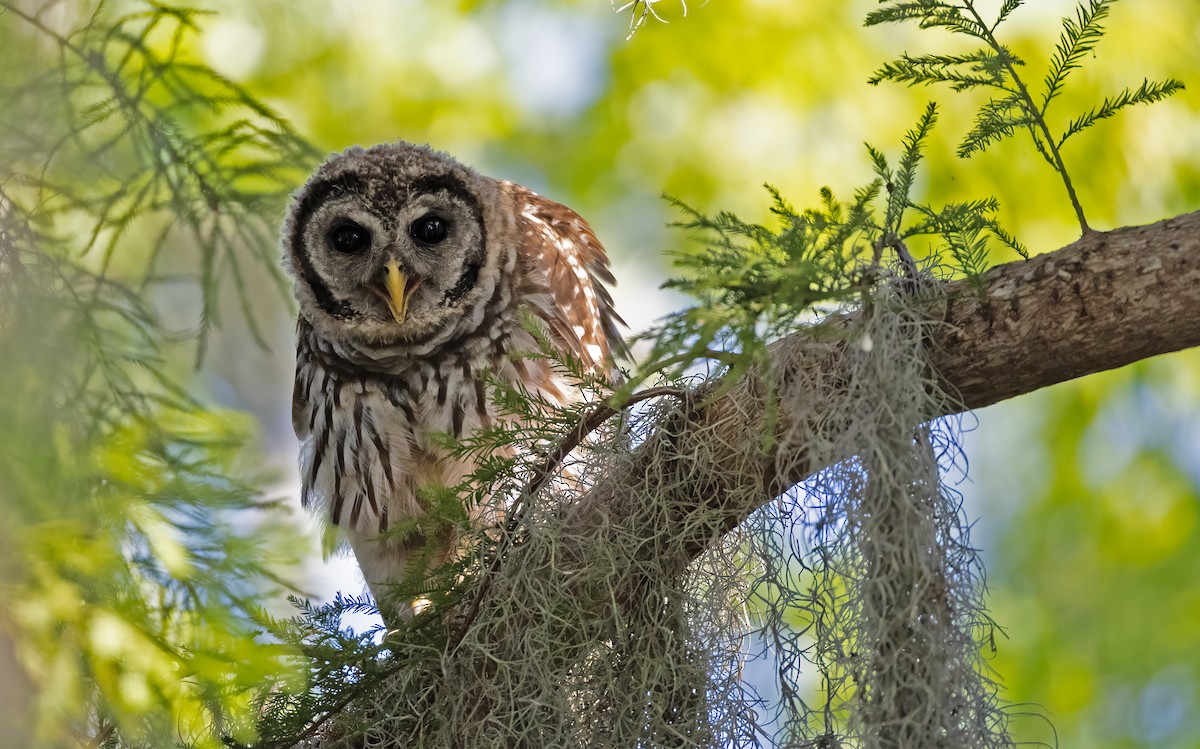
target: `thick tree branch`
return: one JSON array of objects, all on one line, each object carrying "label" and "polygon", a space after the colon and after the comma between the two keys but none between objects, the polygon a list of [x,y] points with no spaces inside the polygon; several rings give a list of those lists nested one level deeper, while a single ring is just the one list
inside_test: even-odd
[{"label": "thick tree branch", "polygon": [[[983,278],[983,293],[964,282],[946,282],[931,309],[938,324],[931,326],[931,363],[947,392],[957,397],[960,410],[979,408],[1047,386],[1156,355],[1200,345],[1200,211],[1150,225],[1093,233],[1057,251],[992,269]],[[684,564],[760,506],[819,469],[803,458],[804,435],[841,427],[822,418],[819,404],[806,403],[804,423],[786,407],[797,378],[820,378],[836,389],[846,345],[815,342],[811,332],[798,332],[772,347],[773,390],[782,396],[774,446],[764,451],[760,440],[767,383],[748,376],[716,399],[697,394],[690,409],[639,448],[639,458],[628,470],[612,476],[592,489],[565,518],[568,536],[620,535],[643,539],[643,554],[675,556]],[[637,498],[639,485],[665,492],[651,514]]]},{"label": "thick tree branch", "polygon": [[984,275],[986,296],[982,299],[957,288],[945,319],[950,325],[939,338],[933,364],[951,390],[959,394],[966,409],[978,408],[1091,373],[1117,368],[1142,359],[1200,345],[1200,211],[1148,225],[1094,233],[1058,251],[996,268]]}]

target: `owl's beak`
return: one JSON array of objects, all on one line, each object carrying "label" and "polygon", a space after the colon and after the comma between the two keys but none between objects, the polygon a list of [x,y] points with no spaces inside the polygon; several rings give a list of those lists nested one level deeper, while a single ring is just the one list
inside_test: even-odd
[{"label": "owl's beak", "polygon": [[[410,294],[409,293],[410,277],[402,271],[395,261],[386,263],[383,284],[385,293],[380,294],[387,304],[394,319],[399,325],[404,322],[407,312]],[[414,291],[418,284],[412,284]]]}]

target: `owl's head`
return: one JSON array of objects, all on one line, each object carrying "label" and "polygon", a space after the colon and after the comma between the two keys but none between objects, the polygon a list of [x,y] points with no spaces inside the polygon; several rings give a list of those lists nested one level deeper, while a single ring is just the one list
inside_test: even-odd
[{"label": "owl's head", "polygon": [[500,185],[428,147],[399,142],[364,149],[355,147],[328,159],[294,195],[282,236],[284,260],[293,277],[302,315],[323,337],[361,349],[426,340],[461,319],[463,310],[494,289],[499,258],[488,252],[490,238],[511,231],[506,212],[493,209],[502,199]]}]

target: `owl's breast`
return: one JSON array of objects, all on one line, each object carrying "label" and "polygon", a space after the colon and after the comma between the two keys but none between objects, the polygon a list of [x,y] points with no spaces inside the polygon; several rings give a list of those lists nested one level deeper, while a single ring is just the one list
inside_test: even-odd
[{"label": "owl's breast", "polygon": [[359,534],[377,535],[397,523],[427,511],[419,491],[424,486],[454,487],[475,470],[475,461],[451,455],[436,435],[465,438],[504,419],[518,421],[500,413],[490,397],[490,382],[497,379],[556,401],[566,398],[567,389],[546,361],[528,356],[538,348],[535,338],[521,329],[483,337],[435,359],[419,360],[395,374],[354,376],[323,367],[320,361],[312,358],[297,371],[297,432],[302,435],[300,460],[305,506],[315,506],[331,522]]}]

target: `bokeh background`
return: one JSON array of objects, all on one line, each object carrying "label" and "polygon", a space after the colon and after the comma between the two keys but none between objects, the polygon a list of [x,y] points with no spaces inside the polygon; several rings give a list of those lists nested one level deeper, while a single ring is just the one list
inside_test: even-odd
[{"label": "bokeh background", "polygon": [[[872,178],[864,141],[892,154],[929,99],[942,105],[918,189],[929,202],[998,196],[1002,222],[1034,252],[1054,250],[1079,236],[1064,190],[1028,142],[1009,142],[967,162],[953,154],[980,100],[974,94],[866,83],[875,68],[902,52],[949,51],[959,42],[908,27],[862,28],[867,0],[716,0],[655,5],[668,24],[650,20],[629,39],[628,19],[604,0],[276,0],[208,2],[191,52],[274,108],[324,152],[396,139],[430,143],[489,175],[514,180],[571,206],[588,219],[614,259],[617,308],[636,331],[683,302],[658,287],[669,271],[669,253],[687,241],[663,192],[706,211],[733,210],[746,219],[770,221],[764,182],[776,186],[798,207],[814,203],[822,185],[845,197]],[[987,566],[992,615],[1007,633],[991,663],[1016,711],[1016,739],[1075,747],[1192,747],[1200,745],[1200,352],[1183,352],[1055,387],[975,413],[966,441],[971,477],[961,486]],[[1064,154],[1092,226],[1103,230],[1200,209],[1200,4],[1189,0],[1139,0],[1114,6],[1106,36],[1056,104],[1058,123],[1125,86],[1168,76],[1183,79],[1189,90],[1165,103],[1127,111],[1074,139]],[[254,316],[269,339],[263,349],[233,314],[216,333],[198,372],[186,355],[173,365],[200,400],[252,415],[267,493],[298,502],[290,408],[294,305],[251,271]],[[1045,67],[1057,38],[1060,18],[1075,11],[1070,0],[1030,0],[1008,23],[1008,39],[1033,72]],[[308,528],[309,547],[293,581],[318,596],[363,590],[350,557],[322,561],[318,530]],[[200,300],[163,293],[155,302],[171,327],[193,327]]]}]

